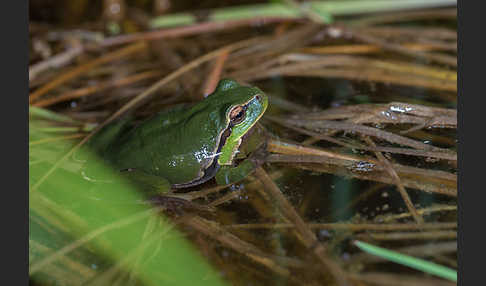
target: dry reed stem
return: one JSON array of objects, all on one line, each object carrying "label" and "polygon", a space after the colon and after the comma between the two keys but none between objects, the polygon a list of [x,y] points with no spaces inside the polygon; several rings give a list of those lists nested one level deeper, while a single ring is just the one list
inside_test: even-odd
[{"label": "dry reed stem", "polygon": [[414,124],[423,125],[425,127],[457,128],[457,110],[444,108],[432,107],[422,105],[399,102],[392,102],[387,104],[363,104],[335,107],[320,111],[294,115],[297,118],[319,120],[331,120],[346,119],[355,123],[382,123],[405,124]]},{"label": "dry reed stem", "polygon": [[[334,165],[340,167],[344,167],[352,171],[366,173],[379,172],[386,171],[379,161],[371,158],[363,157],[363,159],[359,161],[351,161],[320,155],[301,154],[302,150],[294,151],[292,149],[282,150],[281,148],[283,154],[269,154],[266,162],[273,163],[297,163],[301,164],[310,163],[315,163],[329,165]],[[424,169],[396,164],[392,164],[393,168],[402,176],[414,178],[414,177],[418,177],[423,180],[437,181],[449,181],[453,184],[457,183],[457,175],[443,171],[437,170]],[[272,151],[276,150],[272,147],[270,147]]]},{"label": "dry reed stem", "polygon": [[153,31],[135,33],[107,38],[101,42],[89,47],[91,49],[96,49],[100,47],[106,47],[144,40],[142,41],[148,41],[166,38],[188,36],[207,32],[211,32],[248,26],[256,23],[260,24],[268,24],[282,22],[288,22],[299,21],[299,19],[279,18],[278,17],[272,18],[264,17],[266,18],[256,18],[231,21],[224,21],[201,23],[189,26],[161,29]]},{"label": "dry reed stem", "polygon": [[[312,164],[300,164],[298,165],[289,165],[290,167],[316,172],[327,173],[346,177],[372,181],[393,185],[395,184],[392,179],[383,172],[360,172],[349,170],[351,169],[337,166],[320,165]],[[412,178],[405,177],[401,174],[403,186],[429,193],[435,193],[455,197],[457,196],[456,183],[444,181],[440,182],[431,181],[427,181],[428,177]],[[424,179],[422,181],[418,179]]]},{"label": "dry reed stem", "polygon": [[65,83],[90,70],[95,67],[127,56],[140,51],[146,48],[146,44],[143,42],[138,42],[140,43],[135,43],[117,50],[104,55],[100,57],[81,65],[76,67],[69,71],[61,75],[50,82],[37,89],[29,95],[29,103],[33,104],[32,103],[40,97],[55,88]]},{"label": "dry reed stem", "polygon": [[160,77],[161,74],[160,71],[146,71],[123,78],[101,82],[95,85],[71,91],[55,96],[49,98],[43,99],[37,101],[32,104],[33,106],[42,107],[50,106],[50,105],[83,97],[91,95],[108,89],[122,87],[128,85],[151,78]]},{"label": "dry reed stem", "polygon": [[[307,227],[311,229],[328,230],[344,230],[356,232],[365,231],[385,231],[408,230],[426,230],[449,229],[457,228],[457,223],[447,223],[432,223],[414,224],[410,223],[388,224],[384,224],[364,223],[360,224],[354,223],[307,223]],[[248,224],[234,224],[224,226],[230,229],[282,229],[295,228],[295,225],[290,223],[250,223]]]},{"label": "dry reed stem", "polygon": [[[296,51],[300,53],[313,54],[326,55],[333,54],[365,54],[380,53],[384,50],[378,46],[374,45],[366,44],[350,44],[348,45],[322,46],[305,47]],[[453,47],[451,47],[442,43],[435,43],[431,42],[427,43],[413,42],[400,44],[413,51],[433,51],[437,50],[441,51],[448,50],[453,50]]]},{"label": "dry reed stem", "polygon": [[394,274],[390,274],[381,272],[365,272],[367,273],[355,274],[350,274],[350,278],[355,281],[359,281],[365,285],[380,285],[387,286],[391,285],[396,286],[408,286],[412,285],[417,286],[453,286],[457,284],[446,280],[426,277],[418,276]]},{"label": "dry reed stem", "polygon": [[209,204],[207,205],[210,207],[214,207],[229,201],[234,199],[238,197],[242,194],[242,192],[241,190],[237,190],[226,194],[219,198],[213,201]]},{"label": "dry reed stem", "polygon": [[224,51],[217,57],[213,67],[209,76],[206,80],[206,83],[203,89],[203,96],[206,97],[214,91],[220,79],[223,68],[224,65],[228,57],[229,53],[228,51]]},{"label": "dry reed stem", "polygon": [[199,217],[193,216],[180,221],[183,225],[189,226],[196,231],[206,235],[213,239],[218,241],[222,244],[247,257],[257,263],[267,267],[274,272],[284,277],[289,277],[290,273],[287,269],[283,268],[272,259],[271,256],[266,254],[255,246],[247,242],[240,239],[223,228],[216,223]]},{"label": "dry reed stem", "polygon": [[[245,67],[246,70],[253,66],[256,67],[261,67],[272,61],[272,59],[279,59],[279,55],[301,47],[312,42],[314,38],[322,28],[320,25],[308,24],[289,31],[278,37],[269,37],[268,40],[246,48],[234,53],[228,57],[229,59],[225,67],[229,70],[241,70],[241,67]],[[234,78],[232,75],[226,75],[229,77]]]},{"label": "dry reed stem", "polygon": [[285,54],[278,58],[278,62],[282,67],[275,67],[267,71],[267,73],[279,74],[280,73],[284,74],[287,72],[306,71],[314,69],[319,70],[323,68],[340,67],[338,68],[352,67],[359,70],[371,71],[371,68],[399,74],[404,74],[440,80],[450,84],[457,83],[457,72],[435,67],[418,64],[414,64],[409,62],[392,60],[377,60],[359,56],[339,55],[314,56],[303,54],[291,54]]},{"label": "dry reed stem", "polygon": [[356,143],[350,143],[341,141],[330,136],[325,135],[307,130],[302,128],[286,125],[285,127],[307,135],[320,140],[324,140],[350,149],[371,151],[375,151],[391,153],[425,157],[430,158],[435,158],[449,160],[453,161],[457,161],[457,154],[454,152],[439,152],[419,150],[407,148],[387,147],[379,147],[381,146],[373,147],[366,146]]},{"label": "dry reed stem", "polygon": [[[283,142],[270,140],[268,144],[268,151],[287,155],[272,154],[268,156],[267,162],[287,162],[294,163],[291,167],[320,172],[335,174],[352,177],[365,180],[370,180],[390,184],[394,184],[390,177],[384,175],[380,166],[376,160],[369,158],[339,154],[339,153]],[[393,167],[397,170],[402,179],[404,186],[428,192],[432,192],[452,196],[457,196],[457,177],[453,174],[441,171],[416,168],[393,163]],[[364,164],[369,166],[363,167],[359,166]],[[295,162],[300,162],[296,166]],[[312,163],[303,163],[301,162],[312,162]]]},{"label": "dry reed stem", "polygon": [[280,117],[267,116],[266,118],[278,123],[301,127],[308,129],[330,130],[350,132],[353,133],[357,133],[374,137],[393,143],[421,150],[443,152],[447,154],[448,150],[423,143],[409,138],[376,128],[375,128],[354,123],[340,121],[318,120],[320,121],[303,119],[287,119]]},{"label": "dry reed stem", "polygon": [[[425,208],[419,209],[418,212],[421,216],[437,212],[452,211],[457,211],[457,206],[455,205],[439,205],[437,206],[433,206]],[[382,216],[377,216],[376,219],[379,220],[383,221],[384,223],[401,219],[404,219],[409,217],[412,215],[409,213],[403,213],[399,214]]]},{"label": "dry reed stem", "polygon": [[405,232],[383,233],[376,233],[358,234],[356,238],[359,239],[369,239],[385,241],[410,240],[448,240],[457,238],[457,231],[443,230],[445,231],[433,231],[411,232]]},{"label": "dry reed stem", "polygon": [[457,58],[448,55],[442,54],[435,54],[423,52],[414,51],[400,45],[388,42],[380,38],[367,33],[361,29],[359,31],[349,27],[343,27],[342,31],[347,34],[358,40],[362,41],[366,43],[375,45],[379,46],[383,49],[389,51],[394,52],[408,56],[419,58],[424,60],[447,65],[457,67]]},{"label": "dry reed stem", "polygon": [[[83,53],[84,49],[81,45],[76,45],[73,47],[69,48],[65,51],[51,57],[45,60],[29,66],[29,82],[33,81],[39,74],[51,68],[59,68],[64,66],[68,64],[77,56]],[[76,43],[75,41],[72,42]]]},{"label": "dry reed stem", "polygon": [[440,28],[432,27],[434,28],[414,27],[406,27],[384,26],[378,26],[376,27],[372,27],[360,28],[354,27],[355,31],[359,31],[363,29],[368,33],[378,37],[395,39],[398,38],[406,38],[427,39],[431,39],[438,40],[444,43],[457,43],[457,31],[444,28]]},{"label": "dry reed stem", "polygon": [[349,22],[349,25],[363,27],[382,24],[393,23],[408,21],[416,21],[434,19],[457,19],[457,8],[444,8],[442,9],[429,9],[414,11],[416,10],[408,11],[402,11],[390,13],[379,14],[375,16],[370,16],[359,19],[354,20]]},{"label": "dry reed stem", "polygon": [[[405,204],[417,223],[422,225],[424,222],[423,218],[418,214],[416,209],[413,204],[405,188],[402,183],[400,178],[390,162],[385,158],[381,152],[375,152],[375,154],[381,163],[384,167],[386,171],[392,178]],[[367,136],[363,136],[365,141],[372,147],[376,147],[375,143]]]},{"label": "dry reed stem", "polygon": [[341,267],[335,263],[332,259],[328,257],[325,247],[318,241],[313,231],[309,228],[307,226],[303,220],[295,210],[293,206],[291,205],[275,183],[261,167],[256,169],[255,176],[264,184],[264,189],[272,200],[277,206],[282,214],[295,225],[296,232],[306,248],[314,250],[313,252],[319,260],[326,268],[330,270],[333,276],[340,285],[348,285],[349,283],[346,278],[345,273]]},{"label": "dry reed stem", "polygon": [[347,154],[342,154],[320,148],[314,148],[279,140],[269,140],[268,145],[268,151],[276,153],[284,154],[303,155],[307,155],[324,156],[330,160],[334,159],[339,160],[355,162],[360,162],[366,160],[360,157]]},{"label": "dry reed stem", "polygon": [[208,196],[210,194],[219,192],[227,188],[229,186],[227,185],[219,185],[214,187],[201,190],[194,191],[184,194],[186,195],[191,199],[189,200],[194,200],[200,198]]},{"label": "dry reed stem", "polygon": [[357,80],[380,82],[390,84],[396,84],[457,92],[457,76],[456,72],[452,72],[444,69],[428,67],[423,65],[407,63],[402,61],[389,61],[373,60],[368,58],[355,56],[332,55],[328,56],[315,56],[307,54],[284,54],[277,58],[273,57],[262,61],[246,69],[229,73],[228,77],[235,78],[242,81],[254,80],[275,76],[333,77]]},{"label": "dry reed stem", "polygon": [[[378,82],[386,84],[392,84],[440,90],[453,92],[457,92],[457,84],[441,80],[435,80],[433,79],[387,72],[382,70],[370,69],[360,70],[344,68],[332,68],[327,69],[322,69],[302,71],[285,71],[277,75],[290,77],[310,77],[339,78],[370,82]],[[276,75],[268,71],[267,74],[258,74],[253,76],[243,77],[238,76],[237,78],[241,80],[254,80],[261,79]]]}]

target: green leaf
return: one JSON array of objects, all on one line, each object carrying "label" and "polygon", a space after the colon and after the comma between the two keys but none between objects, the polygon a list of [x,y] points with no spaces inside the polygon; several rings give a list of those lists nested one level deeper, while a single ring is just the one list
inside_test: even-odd
[{"label": "green leaf", "polygon": [[[31,189],[29,193],[29,274],[34,281],[71,285],[100,283],[98,285],[110,285],[119,280],[125,284],[135,285],[137,280],[145,285],[225,285],[218,272],[212,269],[191,243],[185,239],[163,215],[149,204],[142,203],[146,197],[98,161],[96,157],[90,154],[81,154],[91,163],[96,178],[109,178],[112,183],[94,183],[83,178],[84,165],[73,158],[66,159],[36,190]],[[46,144],[34,144],[29,147],[29,185],[34,185],[72,146],[64,141],[57,140]],[[51,134],[42,132],[35,119],[30,118],[30,141],[52,138]],[[55,114],[41,113],[54,120],[58,119]]]}]

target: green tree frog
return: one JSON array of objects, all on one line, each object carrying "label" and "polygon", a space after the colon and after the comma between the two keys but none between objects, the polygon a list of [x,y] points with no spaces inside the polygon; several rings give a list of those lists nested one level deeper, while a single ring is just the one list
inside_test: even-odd
[{"label": "green tree frog", "polygon": [[259,88],[241,85],[231,79],[224,79],[219,82],[215,91],[205,99],[189,108],[177,108],[160,113],[135,127],[130,127],[127,120],[122,120],[106,127],[88,143],[104,160],[137,182],[155,187],[160,192],[166,192],[173,188],[191,187],[205,182],[215,177],[218,184],[234,183],[244,178],[256,168],[255,161],[249,158],[234,166],[243,138],[262,116],[268,105],[268,98]]}]

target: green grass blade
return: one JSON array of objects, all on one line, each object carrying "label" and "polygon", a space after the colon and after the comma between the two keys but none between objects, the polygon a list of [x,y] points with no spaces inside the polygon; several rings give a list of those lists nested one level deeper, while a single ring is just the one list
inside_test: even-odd
[{"label": "green grass blade", "polygon": [[38,119],[52,120],[53,121],[65,123],[72,123],[77,122],[70,118],[70,117],[59,114],[46,109],[33,106],[29,106],[29,115],[30,117],[34,117]]},{"label": "green grass blade", "polygon": [[457,281],[457,272],[453,269],[440,265],[420,259],[416,258],[393,251],[389,250],[379,247],[363,242],[359,241],[355,241],[354,244],[362,250],[369,253],[400,264],[434,275],[453,281]]},{"label": "green grass blade", "polygon": [[[346,0],[344,1],[309,1],[302,4],[302,9],[310,9],[315,13],[319,14],[324,21],[328,22],[332,21],[332,17],[339,16],[347,16],[356,14],[386,12],[415,9],[434,8],[454,5],[458,4],[456,0],[429,0],[427,1],[419,0]],[[302,11],[284,3],[274,3],[236,6],[217,9],[213,9],[209,15],[208,21],[231,21],[247,19],[258,17],[300,18],[304,17]],[[197,23],[196,17],[190,13],[175,13],[154,18],[149,25],[154,29],[189,25]]]},{"label": "green grass blade", "polygon": [[[109,178],[111,183],[95,184],[83,178],[82,173],[84,166],[73,158],[66,160],[52,173],[38,189],[29,193],[29,271],[30,279],[41,283],[48,280],[50,284],[91,284],[96,281],[102,285],[113,285],[113,279],[125,274],[124,280],[133,279],[144,285],[226,285],[220,274],[211,267],[194,247],[162,214],[149,209],[153,206],[139,203],[147,198],[141,191],[134,188],[90,154],[77,154],[91,164],[91,175],[96,174],[96,178]],[[34,185],[57,160],[73,147],[63,141],[58,140],[43,144],[37,144],[29,146],[29,186]],[[30,143],[53,138],[51,134],[38,129],[39,122],[31,118],[29,126]],[[53,113],[46,116],[51,119],[57,116]]]}]

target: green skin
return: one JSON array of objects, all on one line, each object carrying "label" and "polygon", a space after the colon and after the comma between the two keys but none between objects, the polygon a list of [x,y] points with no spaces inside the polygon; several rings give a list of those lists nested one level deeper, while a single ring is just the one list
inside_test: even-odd
[{"label": "green skin", "polygon": [[218,184],[229,184],[243,179],[256,168],[254,161],[246,159],[237,166],[233,166],[243,137],[256,123],[262,116],[268,105],[268,98],[261,90],[255,87],[243,86],[232,80],[225,79],[220,81],[215,91],[202,101],[188,109],[175,109],[161,113],[133,128],[128,127],[127,120],[118,122],[106,128],[90,142],[90,146],[106,161],[135,181],[156,188],[158,192],[166,192],[173,188],[182,188],[197,185],[215,177]]}]

